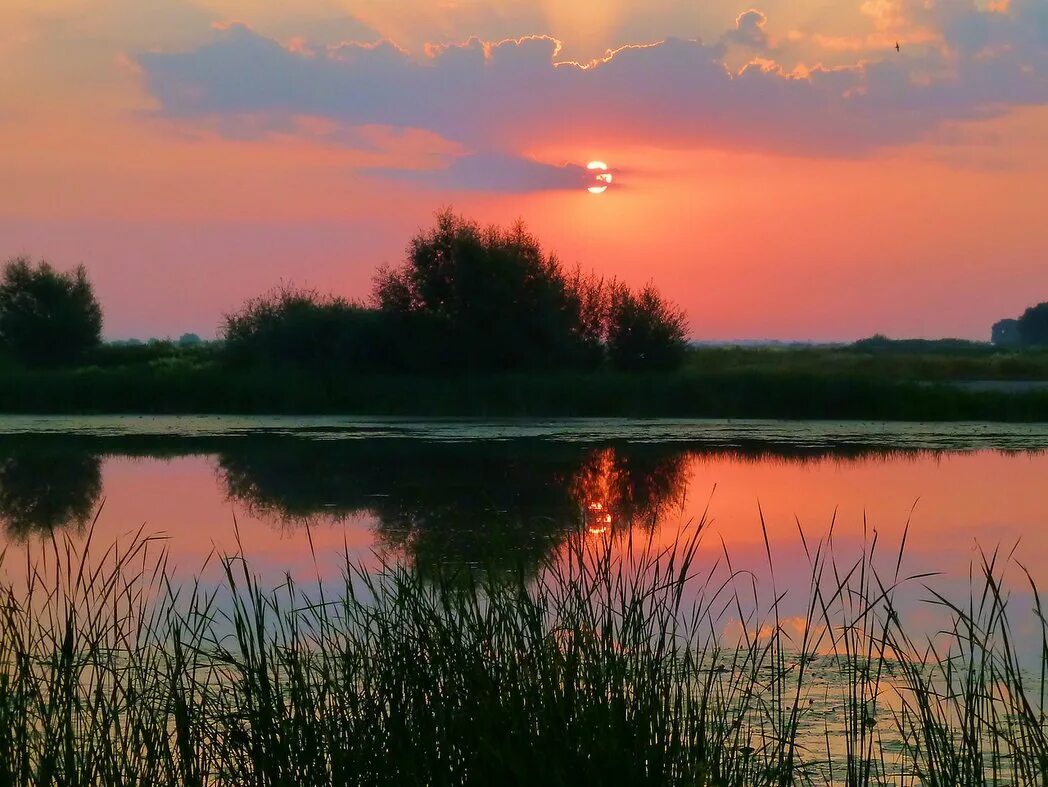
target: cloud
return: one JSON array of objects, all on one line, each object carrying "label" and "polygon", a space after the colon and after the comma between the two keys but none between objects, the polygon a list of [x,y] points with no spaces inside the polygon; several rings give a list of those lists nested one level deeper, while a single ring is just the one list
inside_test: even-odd
[{"label": "cloud", "polygon": [[982,53],[1001,54],[1008,51],[1040,52],[1040,63],[1044,67],[1048,53],[1048,4],[1041,0],[1014,0],[1002,11],[990,11],[979,9],[972,0],[965,0],[952,8],[939,5],[925,6],[909,0],[912,15],[917,18],[923,17],[942,29],[945,38],[960,54],[973,55]]},{"label": "cloud", "polygon": [[762,51],[768,47],[769,41],[765,28],[767,21],[766,15],[759,10],[751,9],[739,15],[736,20],[736,29],[725,33],[723,37],[724,42],[745,46]]},{"label": "cloud", "polygon": [[[993,117],[1015,105],[1048,103],[1048,49],[1041,45],[1048,29],[1036,0],[1013,2],[1008,13],[986,12],[962,2],[959,10],[903,0],[876,3],[876,12],[893,20],[903,12],[919,23],[936,23],[946,39],[943,47],[926,46],[837,69],[813,66],[793,74],[774,64],[774,46],[764,60],[733,74],[724,64],[725,40],[767,47],[764,14],[747,10],[723,40],[709,45],[693,40],[670,39],[651,45],[624,47],[588,64],[558,61],[559,43],[550,37],[536,36],[492,43],[473,39],[457,45],[428,47],[423,54],[412,54],[389,42],[344,44],[317,51],[294,51],[239,24],[216,32],[211,43],[186,52],[140,54],[138,61],[164,116],[186,119],[257,116],[271,120],[304,115],[328,118],[346,126],[372,125],[424,129],[474,151],[496,151],[507,156],[561,142],[629,142],[666,147],[724,147],[806,155],[860,156],[886,146],[918,140],[948,121]],[[443,176],[455,182],[486,182],[488,170],[512,173],[516,183],[541,176],[523,160],[487,168],[484,158],[455,165]]]},{"label": "cloud", "polygon": [[363,170],[362,174],[410,182],[434,189],[511,193],[557,190],[580,190],[592,184],[593,176],[585,167],[573,164],[553,165],[505,153],[485,152],[455,158],[449,166],[439,169],[404,169],[376,168]]}]

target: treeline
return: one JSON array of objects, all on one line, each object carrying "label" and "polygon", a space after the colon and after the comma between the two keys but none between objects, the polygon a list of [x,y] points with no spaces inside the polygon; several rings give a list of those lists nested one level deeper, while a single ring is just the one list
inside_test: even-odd
[{"label": "treeline", "polygon": [[[427,374],[548,370],[587,370],[608,366],[621,370],[668,370],[680,366],[686,349],[686,322],[682,311],[664,299],[651,285],[635,292],[623,284],[565,268],[555,255],[547,253],[521,222],[509,228],[483,227],[451,212],[441,212],[433,227],[413,237],[403,264],[378,270],[370,302],[365,303],[285,286],[250,301],[222,321],[218,357],[230,365],[292,367],[300,370]],[[27,366],[54,366],[84,364],[101,345],[102,312],[82,266],[67,274],[20,257],[7,263],[0,286],[0,343],[8,355]],[[142,351],[131,349],[119,351],[130,356]]]},{"label": "treeline", "polygon": [[363,371],[428,373],[452,371],[486,372],[595,368],[608,363],[621,370],[670,369],[680,365],[687,344],[684,315],[650,286],[637,293],[620,284],[566,269],[519,223],[510,228],[484,227],[448,212],[438,214],[436,226],[412,239],[405,262],[400,267],[379,269],[370,305],[364,305],[310,291],[284,288],[249,302],[242,310],[227,317],[222,332],[229,357],[238,362],[323,367],[333,362]]},{"label": "treeline", "polygon": [[998,322],[992,327],[992,341],[995,345],[1007,347],[1048,347],[1048,302],[1043,302],[1025,310],[1022,315],[1014,319],[1005,319]]}]

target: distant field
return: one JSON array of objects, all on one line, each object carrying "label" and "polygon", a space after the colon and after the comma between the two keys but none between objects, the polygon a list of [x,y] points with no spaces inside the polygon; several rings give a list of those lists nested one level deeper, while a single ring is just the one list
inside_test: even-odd
[{"label": "distant field", "polygon": [[702,373],[743,372],[763,372],[885,379],[910,382],[965,381],[1048,381],[1048,349],[1004,350],[985,343],[904,341],[883,343],[867,340],[850,346],[834,347],[812,346],[694,348],[689,353],[686,369]]},{"label": "distant field", "polygon": [[847,347],[700,347],[691,349],[682,368],[676,372],[633,374],[608,370],[435,377],[357,374],[333,367],[321,373],[305,373],[292,368],[230,366],[214,345],[182,349],[168,344],[102,348],[83,368],[30,370],[9,365],[0,369],[0,413],[322,413],[439,416],[648,416],[839,419],[1048,421],[1048,350],[1005,351],[978,343],[867,340]]}]

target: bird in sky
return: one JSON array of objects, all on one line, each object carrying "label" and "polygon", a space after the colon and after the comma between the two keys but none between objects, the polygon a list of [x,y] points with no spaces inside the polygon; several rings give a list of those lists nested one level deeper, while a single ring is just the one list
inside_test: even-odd
[{"label": "bird in sky", "polygon": [[895,45],[895,48],[897,52],[901,51],[899,42],[897,41]]}]

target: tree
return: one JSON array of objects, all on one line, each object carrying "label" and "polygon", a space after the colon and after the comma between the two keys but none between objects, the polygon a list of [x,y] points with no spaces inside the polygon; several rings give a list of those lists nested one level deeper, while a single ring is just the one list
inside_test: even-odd
[{"label": "tree", "polygon": [[569,280],[556,257],[545,253],[539,243],[520,222],[509,228],[491,227],[485,228],[447,211],[438,214],[435,228],[419,233],[410,243],[406,262],[396,269],[380,269],[375,282],[374,299],[381,312],[395,318],[417,317],[414,324],[420,344],[442,355],[450,366],[477,371],[567,367],[598,363],[600,358],[600,337],[591,327],[600,321],[585,312],[599,299],[589,289],[595,284],[581,275]]},{"label": "tree", "polygon": [[101,343],[102,314],[83,265],[69,272],[59,272],[43,261],[35,266],[25,257],[10,260],[4,267],[0,283],[0,343],[15,358],[29,365],[56,365],[76,362]]},{"label": "tree", "polygon": [[236,362],[294,366],[315,371],[329,370],[334,367],[368,370],[382,367],[387,361],[383,348],[382,328],[378,314],[341,298],[322,296],[313,291],[285,287],[251,300],[237,313],[226,316],[222,332],[227,357]]},{"label": "tree", "polygon": [[992,325],[991,336],[991,341],[995,346],[1002,347],[1015,347],[1021,345],[1022,341],[1019,331],[1018,320],[1014,319],[1003,319]]},{"label": "tree", "polygon": [[609,360],[617,368],[630,371],[667,370],[678,367],[683,359],[686,346],[687,323],[683,312],[669,303],[649,284],[636,295],[624,285],[619,284],[612,288],[609,311],[606,342]]},{"label": "tree", "polygon": [[1048,346],[1048,302],[1043,302],[1026,310],[1017,322],[1017,329],[1023,345],[1032,346]]}]

